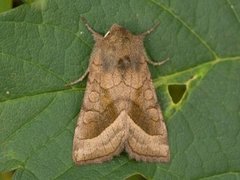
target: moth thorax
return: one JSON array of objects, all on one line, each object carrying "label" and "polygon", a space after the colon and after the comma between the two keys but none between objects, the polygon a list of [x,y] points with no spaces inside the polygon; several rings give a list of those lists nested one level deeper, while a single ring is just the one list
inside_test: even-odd
[{"label": "moth thorax", "polygon": [[123,58],[119,58],[118,62],[117,66],[118,64],[118,69],[122,71],[126,70],[131,67],[131,64],[129,56],[124,56]]}]

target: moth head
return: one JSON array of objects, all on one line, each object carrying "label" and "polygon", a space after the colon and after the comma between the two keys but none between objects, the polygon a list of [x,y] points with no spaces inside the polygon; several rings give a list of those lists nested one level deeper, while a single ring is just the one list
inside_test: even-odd
[{"label": "moth head", "polygon": [[113,24],[110,29],[105,35],[104,38],[117,39],[122,39],[120,38],[124,39],[128,38],[131,33],[129,31],[117,24]]}]

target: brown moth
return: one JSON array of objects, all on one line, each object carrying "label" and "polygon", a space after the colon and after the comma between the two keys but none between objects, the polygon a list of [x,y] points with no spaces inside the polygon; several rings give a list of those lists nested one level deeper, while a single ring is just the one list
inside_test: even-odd
[{"label": "brown moth", "polygon": [[143,43],[144,37],[152,32],[158,25],[139,35],[134,35],[124,28],[114,23],[109,31],[103,36],[93,30],[84,18],[82,18],[86,26],[93,36],[96,42],[91,55],[88,68],[82,77],[68,85],[76,84],[81,81],[88,75],[88,80],[82,106],[75,130],[72,155],[75,164],[101,163],[110,159],[124,150],[128,153],[130,157],[138,161],[155,162],[168,162],[170,158],[166,125],[163,120],[163,116],[155,92],[150,73],[148,69],[147,62],[154,65],[162,65],[165,61],[158,63],[149,60],[145,52]]}]

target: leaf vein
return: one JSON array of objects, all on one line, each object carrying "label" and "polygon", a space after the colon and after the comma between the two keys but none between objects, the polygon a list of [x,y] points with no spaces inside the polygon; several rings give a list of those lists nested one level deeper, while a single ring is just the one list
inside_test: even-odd
[{"label": "leaf vein", "polygon": [[226,0],[230,7],[230,8],[233,12],[233,13],[237,20],[240,25],[240,18],[235,9],[233,3],[232,5],[231,0]]},{"label": "leaf vein", "polygon": [[199,40],[202,45],[206,47],[215,58],[218,59],[218,55],[217,54],[204,39],[196,32],[179,16],[167,7],[161,3],[159,2],[154,1],[156,0],[149,0],[167,12],[172,16],[175,18],[188,30]]}]

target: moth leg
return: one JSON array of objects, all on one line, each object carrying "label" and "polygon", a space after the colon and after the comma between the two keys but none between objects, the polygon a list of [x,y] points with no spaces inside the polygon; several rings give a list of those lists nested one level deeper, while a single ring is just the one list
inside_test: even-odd
[{"label": "moth leg", "polygon": [[156,29],[159,25],[161,23],[157,22],[155,25],[148,30],[138,35],[140,36],[144,37],[143,38],[147,35],[151,33],[155,30],[156,30]]},{"label": "moth leg", "polygon": [[103,38],[103,36],[94,30],[90,25],[85,17],[81,17],[82,22],[84,23],[87,28],[92,34],[95,40],[97,40]]},{"label": "moth leg", "polygon": [[87,76],[89,72],[89,68],[87,68],[87,69],[83,75],[78,79],[65,85],[66,86],[71,86],[76,84],[80,82]]},{"label": "moth leg", "polygon": [[154,66],[159,66],[163,64],[169,60],[169,56],[168,58],[160,62],[155,62],[147,58],[146,59],[146,60],[148,63],[153,65]]}]

